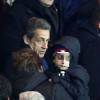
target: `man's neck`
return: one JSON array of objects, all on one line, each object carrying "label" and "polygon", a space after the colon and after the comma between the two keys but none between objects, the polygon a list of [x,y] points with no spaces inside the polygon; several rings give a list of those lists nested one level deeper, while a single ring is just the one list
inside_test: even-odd
[{"label": "man's neck", "polygon": [[41,5],[48,8],[52,6],[51,4],[51,6],[46,4],[39,1],[40,5]]}]

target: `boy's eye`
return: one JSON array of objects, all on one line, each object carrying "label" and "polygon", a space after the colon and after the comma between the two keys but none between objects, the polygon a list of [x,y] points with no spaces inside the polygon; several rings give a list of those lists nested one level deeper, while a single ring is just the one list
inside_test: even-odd
[{"label": "boy's eye", "polygon": [[59,54],[55,56],[59,59],[64,59],[64,56]]},{"label": "boy's eye", "polygon": [[70,56],[66,56],[66,60],[69,60],[70,58]]},{"label": "boy's eye", "polygon": [[68,60],[70,59],[70,56],[68,55],[56,54],[56,58],[60,60],[65,60],[63,59]]}]

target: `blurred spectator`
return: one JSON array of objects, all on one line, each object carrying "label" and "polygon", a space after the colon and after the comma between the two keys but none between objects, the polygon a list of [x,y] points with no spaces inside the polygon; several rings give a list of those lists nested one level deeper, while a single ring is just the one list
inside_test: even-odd
[{"label": "blurred spectator", "polygon": [[[10,8],[10,6],[4,1],[6,0],[0,0],[0,43],[1,47],[3,47],[3,42],[2,44],[3,36],[2,31],[3,27],[3,23],[5,23],[5,20],[7,16],[8,12]],[[0,65],[2,65],[2,54],[1,52],[0,54],[1,58],[0,59]],[[0,69],[0,73],[2,69],[2,68],[1,66]],[[0,51],[2,52],[2,49]]]},{"label": "blurred spectator", "polygon": [[40,93],[36,91],[25,91],[27,92],[23,92],[19,94],[19,100],[45,100],[44,96]]},{"label": "blurred spectator", "polygon": [[78,23],[80,27],[79,26],[78,30],[76,34],[73,34],[73,36],[76,36],[79,40],[81,44],[81,51],[80,56],[79,63],[85,67],[88,71],[90,75],[91,78],[90,83],[90,92],[91,100],[99,100],[100,96],[100,78],[99,80],[97,76],[99,76],[100,74],[100,61],[99,59],[100,55],[99,50],[100,52],[100,15],[99,11],[100,13],[100,7],[99,9],[97,5],[97,9],[96,7],[95,10],[92,15],[91,17],[90,15],[90,19],[83,21],[81,21]]},{"label": "blurred spectator", "polygon": [[64,35],[70,35],[72,33],[74,34],[77,29],[79,26],[78,27],[78,22],[80,19],[84,21],[83,19],[88,19],[88,18],[92,13],[96,6],[96,0],[55,0],[55,4],[58,10],[59,16],[61,17],[62,25],[61,24],[60,29],[62,26],[61,36]]},{"label": "blurred spectator", "polygon": [[7,2],[11,7],[15,1],[16,0],[6,0],[6,4]]}]

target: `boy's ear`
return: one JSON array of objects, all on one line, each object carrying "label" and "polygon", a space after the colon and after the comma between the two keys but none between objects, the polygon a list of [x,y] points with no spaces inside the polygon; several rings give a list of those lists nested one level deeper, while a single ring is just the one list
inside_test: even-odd
[{"label": "boy's ear", "polygon": [[28,45],[29,43],[29,41],[27,35],[24,35],[23,38],[25,44]]}]

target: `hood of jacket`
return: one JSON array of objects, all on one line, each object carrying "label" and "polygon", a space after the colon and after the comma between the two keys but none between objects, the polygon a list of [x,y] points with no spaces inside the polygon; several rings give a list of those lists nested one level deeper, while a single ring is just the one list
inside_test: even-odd
[{"label": "hood of jacket", "polygon": [[74,37],[70,36],[67,36],[61,39],[61,40],[56,43],[55,44],[53,47],[53,49],[60,48],[58,47],[63,47],[69,50],[69,51],[71,55],[71,57],[70,66],[77,65],[79,53],[80,53],[80,44],[78,39]]}]

